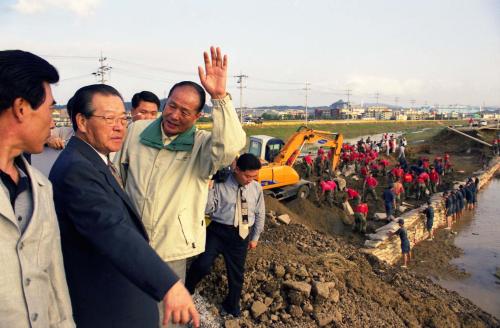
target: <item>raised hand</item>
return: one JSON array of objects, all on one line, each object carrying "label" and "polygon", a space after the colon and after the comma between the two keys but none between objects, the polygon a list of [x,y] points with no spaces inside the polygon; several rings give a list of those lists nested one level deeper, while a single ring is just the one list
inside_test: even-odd
[{"label": "raised hand", "polygon": [[204,52],[205,71],[200,65],[198,69],[201,84],[210,95],[212,99],[223,99],[226,95],[227,65],[227,55],[222,56],[221,51],[219,47],[215,48],[212,46],[210,49],[211,56],[209,57],[208,53]]}]

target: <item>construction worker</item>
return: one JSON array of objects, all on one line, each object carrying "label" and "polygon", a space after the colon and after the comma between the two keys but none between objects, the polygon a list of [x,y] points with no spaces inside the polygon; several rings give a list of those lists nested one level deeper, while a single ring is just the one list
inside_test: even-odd
[{"label": "construction worker", "polygon": [[425,226],[428,233],[428,240],[433,240],[434,234],[433,230],[434,210],[431,200],[427,200],[427,208],[422,211],[423,215],[424,213],[426,217],[426,222]]},{"label": "construction worker", "polygon": [[397,235],[400,237],[401,243],[401,247],[403,258],[403,263],[402,268],[407,268],[408,264],[410,260],[410,244],[406,228],[404,226],[404,222],[403,218],[398,220],[399,228],[396,232],[389,231],[388,234],[391,238],[393,235]]},{"label": "construction worker", "polygon": [[450,159],[450,157],[448,153],[445,153],[444,158],[444,174],[447,174],[452,172],[452,165]]},{"label": "construction worker", "polygon": [[311,154],[311,152],[307,152],[309,153],[303,158],[303,163],[305,168],[306,174],[306,178],[308,178],[311,176],[312,172],[313,160]]},{"label": "construction worker", "polygon": [[354,232],[358,231],[362,233],[366,233],[367,220],[368,208],[368,204],[366,203],[360,203],[355,207],[354,212],[354,218],[355,218],[352,231],[353,230]]},{"label": "construction worker", "polygon": [[364,164],[361,168],[360,171],[360,172],[363,178],[365,178],[369,175],[368,174],[370,171],[368,166]]},{"label": "construction worker", "polygon": [[389,165],[389,161],[386,159],[380,159],[379,161],[380,167],[380,171],[381,171],[383,176],[386,176],[387,172],[387,168]]},{"label": "construction worker", "polygon": [[321,189],[321,193],[320,200],[324,199],[328,204],[332,208],[334,204],[334,192],[336,188],[336,185],[334,181],[329,180],[325,181],[321,179],[320,183],[319,184]]},{"label": "construction worker", "polygon": [[393,212],[396,205],[396,199],[394,194],[392,190],[393,185],[389,184],[384,190],[382,197],[384,201],[384,204],[386,213],[386,217],[387,221],[391,221],[394,217],[393,216]]},{"label": "construction worker", "polygon": [[392,176],[394,181],[401,179],[403,175],[404,171],[401,167],[400,164],[396,164],[396,165],[390,172]]},{"label": "construction worker", "polygon": [[403,176],[404,197],[404,199],[408,199],[410,197],[411,193],[411,187],[413,183],[414,178],[412,174],[408,171],[406,171]]},{"label": "construction worker", "polygon": [[378,176],[379,170],[380,170],[380,166],[378,165],[376,161],[372,161],[369,166],[370,170],[375,177]]},{"label": "construction worker", "polygon": [[399,211],[402,200],[404,196],[404,189],[403,185],[400,180],[398,180],[393,183],[393,185],[392,190],[395,196],[396,206],[396,210],[398,210]]},{"label": "construction worker", "polygon": [[456,215],[458,219],[460,219],[462,215],[465,204],[465,201],[462,193],[460,190],[456,190],[455,193],[455,197],[457,201],[457,211]]},{"label": "construction worker", "polygon": [[427,185],[429,180],[429,175],[428,173],[424,171],[417,178],[416,182],[417,186],[416,185],[417,195],[417,200],[424,198],[428,189]]},{"label": "construction worker", "polygon": [[375,179],[369,171],[364,181],[363,186],[363,201],[366,201],[368,195],[372,195],[372,196],[375,201],[379,199],[378,198],[376,194],[375,189],[378,184],[378,182],[376,178]]},{"label": "construction worker", "polygon": [[348,197],[349,200],[352,200],[354,206],[358,205],[361,201],[361,197],[359,193],[354,189],[350,188],[347,188],[346,190]]},{"label": "construction worker", "polygon": [[445,191],[443,194],[445,205],[445,213],[447,224],[447,228],[446,226],[445,230],[450,230],[451,232],[453,220],[453,205],[452,200],[448,191]]},{"label": "construction worker", "polygon": [[321,156],[316,156],[314,160],[314,170],[315,174],[319,177],[323,176],[322,171],[322,162],[321,164],[322,159]]},{"label": "construction worker", "polygon": [[463,188],[465,191],[465,196],[467,204],[467,209],[470,210],[474,209],[474,207],[473,194],[469,183],[468,182],[464,188]]},{"label": "construction worker", "polygon": [[439,185],[440,179],[439,173],[436,170],[433,166],[430,167],[429,180],[430,192],[432,193],[436,193],[437,191],[437,186]]}]

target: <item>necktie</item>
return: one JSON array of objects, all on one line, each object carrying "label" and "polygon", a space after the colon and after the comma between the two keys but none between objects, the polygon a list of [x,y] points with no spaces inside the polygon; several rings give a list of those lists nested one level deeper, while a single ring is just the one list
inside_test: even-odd
[{"label": "necktie", "polygon": [[113,176],[114,177],[121,188],[124,189],[123,181],[122,180],[116,168],[108,156],[108,166]]},{"label": "necktie", "polygon": [[235,210],[234,227],[238,227],[240,238],[244,239],[248,236],[249,232],[248,217],[248,206],[246,200],[243,196],[243,189],[244,188],[240,187],[237,192],[236,206]]}]

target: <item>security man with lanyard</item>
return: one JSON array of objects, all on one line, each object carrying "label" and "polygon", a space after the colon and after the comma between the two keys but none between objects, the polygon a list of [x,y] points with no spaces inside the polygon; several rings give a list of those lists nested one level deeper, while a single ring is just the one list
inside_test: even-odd
[{"label": "security man with lanyard", "polygon": [[186,287],[193,294],[197,284],[209,273],[214,261],[219,254],[223,255],[227,271],[229,292],[222,305],[222,313],[226,313],[236,317],[240,316],[240,297],[244,279],[244,267],[247,251],[256,247],[265,222],[265,206],[262,188],[256,180],[261,166],[260,160],[249,152],[240,156],[237,161],[235,170],[226,181],[214,184],[209,193],[206,209],[206,213],[210,215],[212,221],[207,229],[207,236],[205,250],[192,264],[188,271],[186,279]]}]

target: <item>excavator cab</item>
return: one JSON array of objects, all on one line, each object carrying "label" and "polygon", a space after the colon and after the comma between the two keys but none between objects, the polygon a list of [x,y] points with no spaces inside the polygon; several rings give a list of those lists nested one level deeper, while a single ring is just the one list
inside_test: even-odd
[{"label": "excavator cab", "polygon": [[251,136],[250,139],[249,152],[258,157],[264,160],[268,163],[273,162],[275,157],[279,154],[285,143],[281,139],[263,135],[257,135],[255,136]]}]

